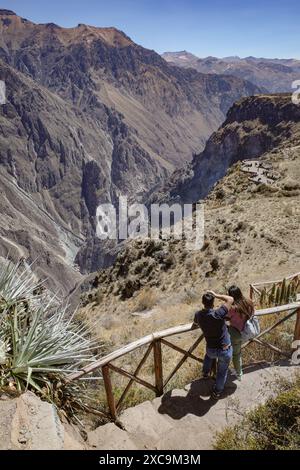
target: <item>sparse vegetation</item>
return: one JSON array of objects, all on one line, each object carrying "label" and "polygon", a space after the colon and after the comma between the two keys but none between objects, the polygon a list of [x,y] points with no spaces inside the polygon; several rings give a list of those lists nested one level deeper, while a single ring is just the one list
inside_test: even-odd
[{"label": "sparse vegetation", "polygon": [[143,311],[151,309],[154,307],[158,300],[158,296],[156,291],[154,289],[147,287],[145,287],[138,295],[135,300],[134,307],[135,311]]},{"label": "sparse vegetation", "polygon": [[215,445],[215,449],[222,450],[228,450],[232,449],[241,450],[300,450],[300,375],[298,375],[292,383],[284,382],[280,384],[280,388],[276,396],[268,399],[266,403],[259,406],[248,413],[238,424],[228,427],[217,435]]}]

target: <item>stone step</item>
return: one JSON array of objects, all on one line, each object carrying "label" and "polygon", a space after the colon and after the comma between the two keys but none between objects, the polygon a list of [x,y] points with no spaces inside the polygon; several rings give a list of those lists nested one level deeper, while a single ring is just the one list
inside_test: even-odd
[{"label": "stone step", "polygon": [[210,393],[214,381],[199,379],[182,389],[175,389],[152,401],[147,401],[124,411],[119,418],[124,430],[111,423],[100,427],[88,434],[88,443],[95,449],[119,449],[123,450],[146,449],[173,450],[203,450],[212,448],[216,433],[227,425],[235,422],[243,414],[258,404],[262,403],[274,393],[274,383],[281,378],[290,378],[299,368],[284,364],[286,365],[278,366],[253,367],[246,369],[242,381],[238,382],[231,376],[228,381],[224,398],[216,402],[210,399]]}]

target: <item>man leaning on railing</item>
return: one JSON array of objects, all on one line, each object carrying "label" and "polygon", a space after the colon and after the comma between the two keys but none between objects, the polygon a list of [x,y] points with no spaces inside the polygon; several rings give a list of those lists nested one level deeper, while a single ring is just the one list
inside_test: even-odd
[{"label": "man leaning on railing", "polygon": [[[200,326],[203,332],[206,342],[206,353],[203,365],[203,378],[209,378],[214,361],[217,360],[217,367],[216,380],[211,397],[217,401],[221,396],[227,379],[229,365],[232,357],[232,349],[230,337],[225,321],[225,319],[234,301],[233,298],[227,295],[220,295],[210,291],[203,295],[202,300],[204,308],[196,313],[194,319],[194,327]],[[214,303],[215,297],[225,302],[220,308],[214,309]]]}]

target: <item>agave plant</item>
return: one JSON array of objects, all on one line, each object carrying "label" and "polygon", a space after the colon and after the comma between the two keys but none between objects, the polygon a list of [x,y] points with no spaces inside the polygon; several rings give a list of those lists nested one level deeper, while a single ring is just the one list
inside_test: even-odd
[{"label": "agave plant", "polygon": [[[94,352],[96,345],[90,338],[90,333],[85,327],[74,320],[74,314],[69,316],[67,308],[54,296],[50,297],[40,283],[37,283],[29,267],[8,264],[3,270],[0,276],[0,387],[4,388],[9,387],[21,392],[29,388],[53,401],[58,389],[63,390],[64,380],[68,373],[80,369],[89,362],[95,360]],[[70,388],[66,393],[70,395]]]}]

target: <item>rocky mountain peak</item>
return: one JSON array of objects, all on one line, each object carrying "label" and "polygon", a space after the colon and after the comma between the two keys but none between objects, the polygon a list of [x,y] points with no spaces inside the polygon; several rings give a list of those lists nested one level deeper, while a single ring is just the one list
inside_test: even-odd
[{"label": "rocky mountain peak", "polygon": [[0,16],[17,16],[16,13],[11,10],[5,9],[0,9]]},{"label": "rocky mountain peak", "polygon": [[300,111],[299,107],[292,103],[290,92],[285,94],[260,95],[239,99],[229,110],[225,122],[223,123],[223,127],[230,123],[237,122],[250,121],[258,119],[262,122],[269,125],[275,125],[284,122],[300,122]]},{"label": "rocky mountain peak", "polygon": [[116,47],[125,47],[133,44],[132,40],[123,32],[114,27],[104,27],[104,28],[92,26],[80,23],[76,28],[70,28],[70,30],[74,31],[74,35],[78,38],[81,34],[83,38],[87,34],[92,38],[96,39],[100,39],[107,43],[108,45]]},{"label": "rocky mountain peak", "polygon": [[61,27],[55,23],[51,22],[50,23],[46,23],[42,26],[45,26],[45,28],[57,29],[61,29]]},{"label": "rocky mountain peak", "polygon": [[32,44],[41,42],[41,39],[45,41],[49,40],[49,34],[51,34],[51,40],[53,40],[53,33],[60,43],[67,45],[89,42],[91,43],[99,39],[111,47],[125,47],[133,44],[130,38],[124,33],[113,27],[107,27],[103,28],[84,24],[81,23],[74,27],[69,28],[65,28],[53,23],[38,24],[22,18],[11,10],[1,9],[0,16],[2,20],[2,24],[6,27],[6,34],[10,34],[13,39],[18,42],[26,37],[30,40]]}]

